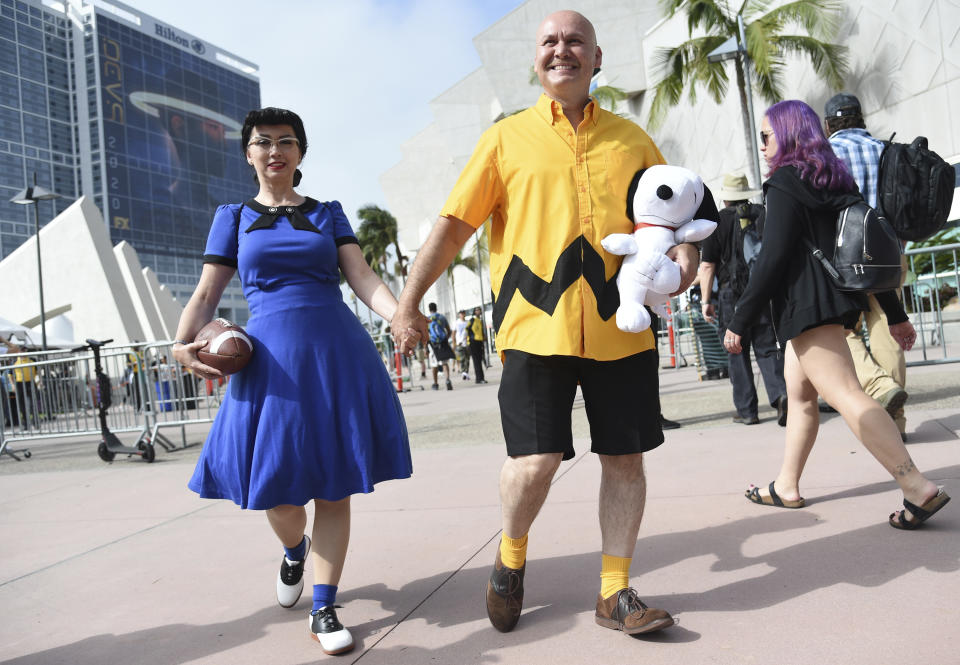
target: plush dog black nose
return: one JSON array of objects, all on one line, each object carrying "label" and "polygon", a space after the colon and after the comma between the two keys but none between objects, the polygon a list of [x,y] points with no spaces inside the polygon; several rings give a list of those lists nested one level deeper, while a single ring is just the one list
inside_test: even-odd
[{"label": "plush dog black nose", "polygon": [[669,200],[673,195],[673,191],[669,186],[665,185],[661,185],[657,188],[656,193],[659,198],[663,200]]}]

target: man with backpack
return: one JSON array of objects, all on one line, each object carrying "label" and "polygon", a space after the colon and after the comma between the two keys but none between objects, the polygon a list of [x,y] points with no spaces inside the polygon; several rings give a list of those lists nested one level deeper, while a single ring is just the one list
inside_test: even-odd
[{"label": "man with backpack", "polygon": [[451,329],[446,318],[438,312],[436,303],[430,302],[427,307],[430,313],[428,320],[428,328],[430,345],[437,363],[432,369],[433,375],[432,390],[439,390],[438,377],[439,368],[442,365],[447,390],[454,390],[450,377],[449,361],[454,359],[454,354],[449,341],[451,334]]},{"label": "man with backpack", "polygon": [[[904,441],[906,428],[903,406],[908,397],[905,387],[905,360],[902,348],[890,333],[888,321],[876,297],[869,295],[870,310],[864,313],[857,328],[865,327],[869,336],[870,346],[869,351],[857,330],[848,331],[847,339],[860,383],[866,393],[881,403],[894,419]],[[825,106],[825,130],[833,150],[847,166],[867,204],[874,208],[878,208],[879,198],[880,164],[885,144],[872,136],[866,129],[859,100],[854,95],[840,93],[829,99]],[[915,335],[908,320],[893,325],[909,328],[908,335]],[[906,260],[902,255],[901,262],[904,274],[906,270]]]},{"label": "man with backpack", "polygon": [[[760,190],[750,190],[745,174],[726,174],[719,194],[726,207],[719,211],[720,222],[715,232],[703,241],[700,271],[703,313],[707,321],[718,319],[720,339],[725,335],[727,323],[733,318],[735,306],[749,279],[750,271],[760,250],[765,212],[762,205],[750,203],[749,199],[760,195]],[[746,331],[741,340],[744,351],[739,354],[729,354],[729,376],[733,390],[733,401],[737,412],[734,421],[746,425],[758,424],[758,398],[749,351],[751,345],[761,372],[770,405],[777,409],[778,425],[786,426],[787,408],[786,387],[783,374],[784,358],[779,348],[770,317],[764,314]],[[719,289],[719,308],[711,301],[713,276],[717,277]]]}]

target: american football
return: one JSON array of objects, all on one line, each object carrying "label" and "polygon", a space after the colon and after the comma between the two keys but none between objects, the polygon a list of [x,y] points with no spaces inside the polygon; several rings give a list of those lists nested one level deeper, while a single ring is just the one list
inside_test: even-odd
[{"label": "american football", "polygon": [[251,358],[253,351],[253,343],[241,327],[224,318],[217,318],[205,325],[197,334],[194,341],[198,342],[209,340],[207,346],[197,352],[200,361],[220,371],[225,375],[233,374],[244,368]]}]

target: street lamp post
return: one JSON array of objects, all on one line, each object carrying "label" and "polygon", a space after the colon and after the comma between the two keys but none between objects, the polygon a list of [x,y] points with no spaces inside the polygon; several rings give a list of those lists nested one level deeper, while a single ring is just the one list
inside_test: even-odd
[{"label": "street lamp post", "polygon": [[485,324],[485,303],[483,294],[482,263],[480,240],[483,229],[478,229],[476,233],[477,270],[480,288],[479,292],[481,303],[481,323],[484,329],[484,341],[487,351],[489,351],[490,345],[489,335]]},{"label": "street lamp post", "polygon": [[742,16],[738,14],[737,18],[739,39],[733,36],[708,54],[707,58],[709,62],[720,62],[736,58],[739,53],[742,57],[747,105],[747,121],[749,125],[748,138],[751,148],[752,156],[751,163],[754,179],[754,186],[759,189],[761,181],[759,155],[759,150],[757,145],[756,126],[754,116],[751,79],[751,68],[752,64],[746,46],[745,29]]},{"label": "street lamp post", "polygon": [[42,271],[38,201],[58,198],[59,195],[37,185],[37,175],[34,171],[33,178],[33,187],[29,186],[17,193],[10,201],[15,204],[26,205],[33,204],[34,208],[36,247],[41,327],[42,341],[42,350],[46,350],[47,342],[43,288]]}]

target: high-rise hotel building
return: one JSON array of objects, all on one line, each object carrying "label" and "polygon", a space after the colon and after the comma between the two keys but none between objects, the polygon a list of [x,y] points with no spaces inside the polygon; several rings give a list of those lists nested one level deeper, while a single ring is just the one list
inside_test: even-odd
[{"label": "high-rise hotel building", "polygon": [[[8,201],[36,175],[38,184],[59,194],[63,198],[38,203],[41,225],[54,217],[81,195],[90,196],[101,210],[114,244],[125,239],[136,249],[142,265],[150,267],[183,305],[188,299],[200,273],[202,249],[217,204],[247,200],[256,190],[238,141],[245,112],[260,105],[258,67],[182,29],[161,22],[119,2],[96,0],[0,0],[0,260],[34,234],[31,209]],[[223,296],[221,314],[245,321],[246,308],[236,278]]]}]

